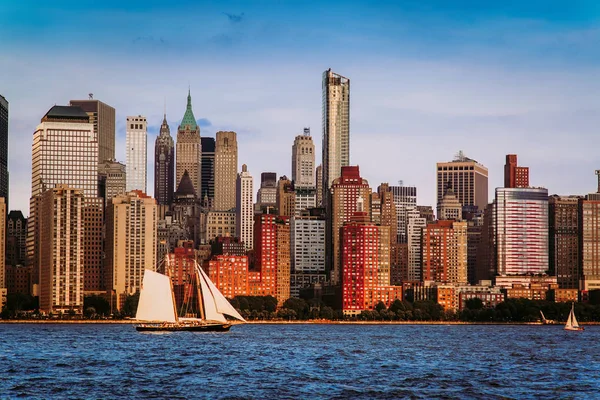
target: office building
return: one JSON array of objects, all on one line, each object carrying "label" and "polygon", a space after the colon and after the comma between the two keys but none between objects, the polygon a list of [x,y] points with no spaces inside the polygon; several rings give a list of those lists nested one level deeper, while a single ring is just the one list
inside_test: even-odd
[{"label": "office building", "polygon": [[206,232],[205,243],[208,243],[218,237],[236,237],[236,221],[237,219],[235,211],[208,211],[206,218]]},{"label": "office building", "polygon": [[438,220],[459,220],[463,219],[462,214],[462,206],[454,192],[452,188],[448,187],[442,199],[438,204],[438,211],[437,209]]},{"label": "office building", "polygon": [[157,240],[157,206],[155,200],[140,191],[134,191],[114,197],[107,207],[106,225],[105,268],[106,288],[111,294],[116,309],[121,310],[127,296],[134,294],[140,290],[145,269],[156,270],[157,262],[156,258]]},{"label": "office building", "polygon": [[15,266],[20,265],[25,265],[26,261],[26,250],[27,228],[27,220],[20,210],[12,210],[8,213],[6,227],[6,257],[5,261],[7,265]]},{"label": "office building", "polygon": [[596,170],[596,175],[598,175],[598,191],[587,195],[585,199],[578,199],[578,225],[579,259],[579,290],[588,292],[592,290],[600,289],[600,170]]},{"label": "office building", "polygon": [[276,208],[278,212],[278,215],[290,217],[295,215],[296,211],[296,207],[295,203],[296,197],[293,182],[289,180],[286,176],[282,176],[278,181],[276,199]]},{"label": "office building", "polygon": [[210,137],[201,137],[201,146],[202,150],[201,159],[201,200],[203,207],[211,209],[214,204],[214,193],[215,187],[214,182],[215,144],[215,139]]},{"label": "office building", "polygon": [[550,274],[556,276],[559,288],[564,289],[579,289],[579,275],[578,270],[579,264],[579,233],[578,229],[579,217],[578,211],[580,196],[560,196],[554,195],[549,197],[549,258]]},{"label": "office building", "polygon": [[413,186],[405,186],[401,180],[398,186],[388,186],[393,196],[393,200],[396,208],[397,224],[396,232],[397,236],[396,243],[407,243],[407,232],[408,216],[409,210],[414,209],[417,205],[417,188]]},{"label": "office building", "polygon": [[[40,259],[39,245],[41,242],[39,221],[37,217],[37,211],[41,205],[41,195],[44,191],[55,188],[59,184],[82,191],[86,205],[101,204],[101,200],[98,196],[98,140],[89,116],[80,107],[72,106],[53,106],[44,116],[33,135],[32,156],[32,186],[27,234],[27,253],[28,265],[33,266],[33,276],[34,284],[39,283]],[[90,232],[85,236],[89,238],[94,235],[101,241],[101,226],[98,232]],[[101,260],[102,254],[94,254],[97,258]]]},{"label": "office building", "polygon": [[9,117],[9,104],[5,97],[0,94],[0,197],[5,198],[5,204],[8,205],[9,195],[9,183],[8,160]]},{"label": "office building", "polygon": [[423,236],[423,232],[426,228],[428,223],[426,219],[419,216],[418,211],[414,210],[408,219],[407,232],[407,270],[406,275],[402,274],[402,280],[411,281],[420,281],[422,274],[423,250],[423,245],[422,240]]},{"label": "office building", "polygon": [[186,171],[188,172],[197,198],[201,198],[201,155],[202,151],[201,144],[200,129],[197,123],[192,110],[191,95],[188,90],[186,110],[177,132],[176,149],[176,179],[175,184],[178,185]]},{"label": "office building", "polygon": [[[276,205],[277,191],[277,174],[274,172],[262,172],[261,175],[261,184],[259,189],[257,193],[257,211],[269,213],[274,209]],[[266,209],[269,208],[269,211]]]},{"label": "office building", "polygon": [[[57,184],[54,188],[45,191],[41,196],[41,204],[39,210],[40,265],[39,269],[40,283],[40,290],[39,301],[40,311],[47,314],[66,313],[82,314],[84,295],[84,222],[83,218],[84,200],[83,190],[71,188],[66,185]],[[97,165],[97,161],[94,156],[93,165]]]},{"label": "office building", "polygon": [[497,188],[494,206],[495,233],[497,265],[497,274],[503,276],[537,274],[546,274],[549,268],[548,251],[548,191],[544,188]]},{"label": "office building", "polygon": [[341,176],[342,167],[350,165],[350,80],[328,69],[323,73],[322,82],[322,122],[323,130],[322,161],[323,174],[322,187],[323,192],[322,197],[324,202],[328,205],[329,191],[335,180]]},{"label": "office building", "polygon": [[249,294],[248,268],[248,257],[244,255],[216,255],[208,262],[208,275],[211,280],[223,295],[227,298],[232,299],[238,296],[245,296]]},{"label": "office building", "polygon": [[112,107],[98,100],[94,100],[91,93],[89,100],[71,100],[69,105],[81,108],[89,117],[89,122],[93,124],[94,134],[98,141],[98,158],[96,162],[99,164],[107,160],[115,159],[115,142],[116,122],[115,109]]},{"label": "office building", "polygon": [[127,191],[139,190],[145,193],[147,192],[147,124],[146,117],[140,115],[136,116],[128,116],[126,126],[126,179],[127,183],[126,188]]},{"label": "office building", "polygon": [[506,163],[504,169],[504,188],[525,188],[529,187],[529,167],[518,166],[517,155],[513,154],[508,154],[510,155],[506,155]]},{"label": "office building", "polygon": [[345,223],[350,221],[356,211],[365,212],[370,215],[370,204],[369,199],[371,194],[371,190],[367,180],[362,178],[358,166],[346,166],[342,168],[341,177],[335,179],[332,186],[331,207],[331,211],[328,215],[327,235],[329,239],[327,243],[328,249],[327,253],[329,258],[328,263],[331,266],[330,277],[331,282],[336,285],[341,283],[341,229]]},{"label": "office building", "polygon": [[253,179],[250,173],[248,172],[246,164],[244,164],[241,171],[238,176],[236,186],[236,235],[244,244],[247,250],[253,249],[253,223],[254,219],[253,198]]},{"label": "office building", "polygon": [[478,210],[482,210],[488,205],[488,169],[478,162],[467,157],[460,151],[453,161],[437,163],[437,203],[441,201],[446,188],[450,185],[458,198],[458,200],[463,207],[468,206],[477,206]]},{"label": "office building", "polygon": [[126,191],[126,166],[123,164],[114,160],[106,160],[98,165],[98,177],[99,195],[103,200],[103,205],[106,206],[110,199],[118,195],[124,194]]},{"label": "office building", "polygon": [[324,207],[323,200],[323,170],[322,165],[318,165],[320,166],[317,166],[315,171],[316,183],[316,206],[319,207]]},{"label": "office building", "polygon": [[173,200],[173,196],[175,188],[175,150],[173,138],[170,134],[170,129],[166,119],[166,114],[165,114],[157,137],[155,141],[154,176],[154,196],[158,205],[171,205]]},{"label": "office building", "polygon": [[316,188],[315,177],[315,147],[311,136],[309,127],[304,129],[304,134],[296,136],[292,149],[292,180],[296,188]]},{"label": "office building", "polygon": [[422,280],[446,283],[455,283],[466,284],[468,280],[467,269],[467,222],[459,222],[451,220],[444,220],[428,224],[423,232],[423,261]]},{"label": "office building", "polygon": [[214,209],[218,211],[227,211],[235,208],[236,198],[236,192],[235,194],[237,176],[238,152],[236,132],[231,132],[220,131],[216,133],[214,182],[215,194]]},{"label": "office building", "polygon": [[325,274],[326,270],[325,263],[325,249],[326,219],[322,216],[312,216],[307,213],[304,215],[292,217],[290,222],[291,240],[291,268],[294,274],[314,274],[318,273]]}]

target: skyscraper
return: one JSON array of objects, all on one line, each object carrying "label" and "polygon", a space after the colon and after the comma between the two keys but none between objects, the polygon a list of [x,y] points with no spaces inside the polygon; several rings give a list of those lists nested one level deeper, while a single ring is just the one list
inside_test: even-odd
[{"label": "skyscraper", "polygon": [[253,248],[253,220],[254,216],[253,203],[253,178],[247,170],[247,166],[243,164],[241,173],[238,174],[236,185],[236,234],[244,244],[245,248],[249,250]]},{"label": "skyscraper", "polygon": [[327,234],[328,234],[327,249],[328,265],[330,268],[330,278],[333,284],[337,285],[341,283],[341,260],[342,256],[341,243],[341,229],[345,223],[350,221],[356,211],[370,213],[370,204],[369,199],[371,194],[371,190],[367,180],[362,178],[358,166],[343,166],[341,176],[335,180],[332,186],[331,207],[331,211],[328,215]]},{"label": "skyscraper", "polygon": [[178,185],[187,170],[198,198],[201,198],[201,157],[202,151],[201,144],[200,129],[195,119],[192,109],[191,95],[188,91],[186,110],[177,132],[176,151],[176,180],[175,184]]},{"label": "skyscraper", "polygon": [[292,149],[292,180],[296,188],[315,188],[315,147],[311,136],[309,127],[304,129],[304,134],[296,136]]},{"label": "skyscraper", "polygon": [[154,164],[155,168],[154,183],[154,196],[159,205],[170,205],[173,200],[173,195],[175,188],[175,156],[174,141],[170,134],[170,130],[166,118],[165,114],[161,125],[159,134],[156,139],[155,144],[155,157]]},{"label": "skyscraper", "polygon": [[5,204],[8,204],[9,188],[8,157],[8,137],[9,104],[7,100],[0,94],[0,197],[5,198]]},{"label": "skyscraper", "polygon": [[560,196],[554,195],[549,198],[549,263],[552,274],[556,276],[559,287],[567,289],[579,289],[579,275],[578,271],[579,253],[579,238],[578,225],[579,221],[578,208],[578,203],[581,196]]},{"label": "skyscraper", "polygon": [[468,158],[460,151],[453,161],[437,163],[437,204],[441,201],[446,187],[451,186],[459,201],[463,207],[470,206],[477,206],[479,211],[484,210],[488,203],[488,169],[484,166],[476,161]]},{"label": "skyscraper", "polygon": [[276,203],[277,191],[277,174],[274,172],[262,172],[261,175],[261,184],[259,189],[257,193],[257,208],[262,211],[267,207],[275,207]]},{"label": "skyscraper", "polygon": [[402,181],[400,181],[398,186],[390,186],[389,188],[393,196],[393,200],[396,208],[397,227],[395,231],[397,236],[397,243],[407,243],[407,225],[409,221],[408,216],[410,210],[414,209],[417,205],[417,188],[413,186],[404,186]]},{"label": "skyscraper", "polygon": [[99,195],[104,201],[104,206],[110,203],[110,199],[118,195],[126,193],[126,166],[123,164],[114,160],[107,160],[98,165],[98,173]]},{"label": "skyscraper", "polygon": [[27,220],[20,210],[11,210],[8,214],[6,228],[7,245],[6,252],[6,264],[14,266],[21,265],[25,265],[26,261],[26,248],[27,226]]},{"label": "skyscraper", "polygon": [[[215,178],[215,139],[210,137],[201,137],[201,146],[202,150],[201,159],[201,201],[204,207],[212,208],[214,204]],[[204,204],[207,199],[208,204]]]},{"label": "skyscraper", "polygon": [[508,154],[510,155],[506,155],[506,163],[504,169],[504,188],[525,188],[529,187],[529,167],[524,167],[518,166],[517,161],[517,155],[513,154]]},{"label": "skyscraper", "polygon": [[449,283],[457,283],[466,284],[468,280],[467,269],[467,222],[460,222],[448,220],[444,220],[428,224],[423,231],[423,244],[422,253],[423,261],[422,280]]},{"label": "skyscraper", "polygon": [[549,268],[548,251],[548,190],[543,188],[497,188],[494,206],[495,233],[497,265],[497,274],[502,276],[536,274],[545,274]]},{"label": "skyscraper", "polygon": [[236,133],[232,132],[218,131],[216,135],[214,180],[215,196],[214,209],[218,211],[226,211],[235,207],[236,201],[236,184],[237,174],[238,152]]},{"label": "skyscraper", "polygon": [[284,174],[279,180],[277,185],[276,204],[278,215],[290,217],[295,215],[295,198],[296,198],[293,184]]},{"label": "skyscraper", "polygon": [[70,100],[70,106],[76,106],[82,109],[88,114],[90,123],[92,123],[95,135],[98,141],[98,157],[97,164],[101,163],[106,160],[115,159],[115,132],[116,120],[114,108],[98,100],[92,99],[90,94],[90,100]]},{"label": "skyscraper", "polygon": [[144,269],[156,270],[157,212],[156,201],[140,191],[133,191],[113,198],[107,207],[106,228],[105,265],[106,277],[106,289],[112,292],[117,297],[112,297],[117,309],[120,310],[127,295],[132,295],[140,290],[143,276]]},{"label": "skyscraper", "polygon": [[349,134],[350,118],[350,80],[328,69],[323,73],[322,86],[322,118],[323,134],[322,155],[323,177],[323,200],[326,205],[329,198],[329,191],[335,179],[341,176],[341,168],[349,165],[350,138]]},{"label": "skyscraper", "polygon": [[318,165],[316,168],[315,172],[316,180],[316,206],[319,207],[323,207],[323,170],[322,165]]},{"label": "skyscraper", "polygon": [[579,289],[586,291],[600,289],[600,235],[598,234],[600,231],[600,170],[594,171],[598,177],[598,188],[596,193],[590,193],[584,198],[578,200],[578,219],[579,265]]},{"label": "skyscraper", "polygon": [[147,124],[146,117],[140,116],[128,116],[126,130],[126,173],[127,191],[140,190],[147,193]]},{"label": "skyscraper", "polygon": [[[57,184],[54,188],[45,191],[41,196],[41,203],[39,216],[40,234],[40,310],[47,313],[73,311],[78,314],[82,314],[84,295],[84,222],[83,217],[84,195],[82,190],[71,188],[66,185]],[[97,165],[96,156],[93,165]]]},{"label": "skyscraper", "polygon": [[[6,282],[6,267],[5,269],[6,261],[6,249],[5,247],[7,242],[6,229],[7,225],[6,220],[7,213],[5,199],[0,196],[0,291],[6,290],[7,287]],[[2,302],[0,298],[0,303]]]},{"label": "skyscraper", "polygon": [[[79,107],[73,106],[54,106],[44,115],[33,136],[32,155],[32,189],[30,203],[30,211],[28,221],[27,245],[28,263],[33,266],[33,281],[38,284],[40,260],[39,256],[40,228],[37,216],[37,211],[41,204],[41,193],[62,184],[82,191],[86,205],[94,204],[98,207],[102,208],[102,200],[98,197],[98,142],[94,127],[90,122],[90,116]],[[100,221],[100,227],[95,226],[93,231],[86,233],[87,237],[93,234],[97,240],[102,240],[102,227]],[[94,254],[101,261],[102,254]]]},{"label": "skyscraper", "polygon": [[451,187],[448,187],[442,199],[438,204],[438,220],[462,220],[462,206],[458,200]]}]

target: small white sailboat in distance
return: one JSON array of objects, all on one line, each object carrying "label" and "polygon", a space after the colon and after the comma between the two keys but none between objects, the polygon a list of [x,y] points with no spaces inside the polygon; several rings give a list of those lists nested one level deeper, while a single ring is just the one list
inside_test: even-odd
[{"label": "small white sailboat in distance", "polygon": [[564,328],[565,330],[574,331],[583,331],[585,327],[579,326],[579,325],[574,312],[574,303],[572,303],[572,308],[569,315],[566,323]]},{"label": "small white sailboat in distance", "polygon": [[194,270],[198,293],[197,298],[198,302],[199,318],[182,318],[178,316],[172,282],[169,276],[146,269],[144,276],[135,320],[146,322],[136,326],[136,330],[141,331],[228,331],[232,325],[224,316],[228,315],[245,323],[245,320],[229,302],[212,282],[196,262]]},{"label": "small white sailboat in distance", "polygon": [[546,319],[542,311],[540,310],[541,317],[541,321],[543,325],[555,324],[554,323],[556,322],[553,320]]}]

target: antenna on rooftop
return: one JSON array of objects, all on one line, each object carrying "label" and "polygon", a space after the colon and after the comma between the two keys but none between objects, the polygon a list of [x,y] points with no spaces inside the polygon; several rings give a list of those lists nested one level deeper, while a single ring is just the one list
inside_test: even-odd
[{"label": "antenna on rooftop", "polygon": [[89,100],[93,100],[93,93],[89,93],[88,96],[89,96]]},{"label": "antenna on rooftop", "polygon": [[404,186],[403,181],[404,180],[399,180],[398,183],[399,186]]},{"label": "antenna on rooftop", "polygon": [[304,131],[304,136],[310,136],[310,127],[305,127],[303,133]]}]

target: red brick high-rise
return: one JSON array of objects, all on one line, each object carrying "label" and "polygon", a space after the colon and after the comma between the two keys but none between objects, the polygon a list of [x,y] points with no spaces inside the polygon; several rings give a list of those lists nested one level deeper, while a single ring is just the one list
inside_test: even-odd
[{"label": "red brick high-rise", "polygon": [[[250,287],[249,289],[252,294],[269,295],[276,297],[280,305],[289,298],[290,260],[289,237],[290,233],[289,226],[289,218],[284,216],[279,216],[271,214],[256,214],[254,224],[254,254],[255,266],[254,270],[258,271],[260,280],[250,279]],[[283,282],[287,280],[287,285]]]},{"label": "red brick high-rise", "polygon": [[508,154],[510,155],[506,155],[506,160],[504,176],[504,188],[529,188],[529,167],[522,167],[518,166],[517,161],[517,155],[513,154]]}]

